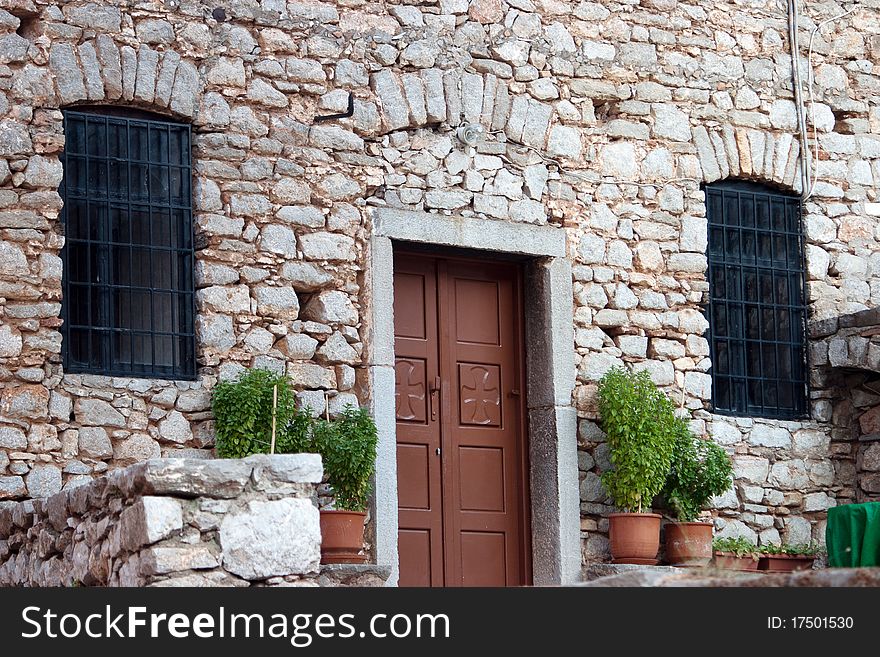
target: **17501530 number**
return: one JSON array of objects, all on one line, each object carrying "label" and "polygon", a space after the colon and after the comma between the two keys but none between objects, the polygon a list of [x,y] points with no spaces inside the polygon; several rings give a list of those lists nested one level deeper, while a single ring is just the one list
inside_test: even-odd
[{"label": "17501530 number", "polygon": [[790,629],[851,629],[853,626],[853,617],[795,616],[789,618]]},{"label": "17501530 number", "polygon": [[773,630],[780,630],[823,629],[833,630],[840,629],[852,629],[854,625],[854,621],[853,617],[845,616],[793,616],[785,618],[778,616],[771,616],[767,618],[767,628]]}]

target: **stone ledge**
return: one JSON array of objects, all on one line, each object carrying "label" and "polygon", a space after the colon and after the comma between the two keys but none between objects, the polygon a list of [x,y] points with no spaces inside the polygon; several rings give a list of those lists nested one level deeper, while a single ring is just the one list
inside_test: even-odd
[{"label": "stone ledge", "polygon": [[814,339],[824,338],[832,335],[838,331],[839,323],[837,316],[825,319],[816,321],[809,323],[808,328],[808,332],[809,338]]},{"label": "stone ledge", "polygon": [[808,324],[807,329],[811,339],[826,338],[840,331],[847,329],[874,327],[880,325],[880,308],[869,308],[853,313],[817,320]]},{"label": "stone ledge", "polygon": [[380,570],[342,571],[319,582],[321,538],[315,488],[323,476],[320,456],[313,454],[290,454],[218,460],[158,459],[142,462],[44,499],[0,504],[0,586],[242,586],[287,584],[313,586],[379,586],[385,581]]},{"label": "stone ledge", "polygon": [[323,473],[320,456],[313,454],[285,454],[281,455],[253,455],[241,460],[227,459],[206,460],[190,459],[156,459],[137,464],[123,471],[127,473],[121,477],[124,486],[130,478],[131,491],[149,494],[231,498],[240,495],[251,478],[255,484],[278,483],[321,483]]},{"label": "stone ledge", "polygon": [[255,455],[242,459],[181,459],[175,458],[153,459],[111,472],[103,477],[39,500],[27,500],[20,502],[0,502],[0,536],[3,536],[3,514],[14,508],[26,513],[33,513],[34,509],[48,508],[50,514],[61,507],[81,508],[95,502],[117,496],[127,499],[140,495],[171,495],[183,497],[207,497],[224,499],[233,498],[241,494],[251,480],[255,487],[266,492],[284,492],[286,484],[318,484],[322,481],[323,471],[320,456],[316,454],[285,454],[281,455]]},{"label": "stone ledge", "polygon": [[595,563],[583,569],[582,574],[584,581],[590,581],[605,577],[618,575],[635,572],[640,573],[658,573],[664,576],[685,573],[687,569],[670,566],[661,566],[663,565],[651,566],[629,564]]},{"label": "stone ledge", "polygon": [[840,328],[861,328],[880,325],[880,308],[871,308],[857,312],[840,316],[838,320]]},{"label": "stone ledge", "polygon": [[[585,581],[579,586],[600,587],[640,587],[673,586],[672,582],[712,580],[718,582],[729,582],[733,580],[750,580],[756,578],[763,580],[766,576],[762,573],[751,572],[722,571],[711,567],[697,568],[683,568],[668,566],[648,566],[625,564],[594,564],[585,571]],[[723,584],[705,584],[707,585],[718,586]]]},{"label": "stone ledge", "polygon": [[[372,588],[389,586],[388,582],[392,568],[373,564],[332,564],[321,565],[319,570],[305,574],[273,577],[251,584],[258,587],[341,587]],[[157,584],[163,586],[188,586],[187,582],[193,580],[192,576],[183,577]],[[218,585],[227,586],[241,586],[235,578],[229,578],[235,581],[227,581]],[[213,584],[201,584],[208,587]]]},{"label": "stone ledge", "polygon": [[556,226],[509,222],[471,217],[449,216],[425,212],[387,208],[373,208],[375,235],[403,241],[539,256],[562,257],[566,256],[566,232]]},{"label": "stone ledge", "polygon": [[261,491],[278,494],[293,492],[297,484],[320,484],[323,474],[320,456],[315,454],[287,454],[283,455],[256,455],[241,459],[153,459],[118,470],[79,486],[65,490],[46,498],[16,502],[0,502],[0,541],[7,536],[12,525],[24,526],[25,516],[46,512],[53,527],[59,531],[65,528],[69,514],[82,514],[90,507],[105,504],[114,497],[120,497],[127,500],[140,495],[170,495],[186,497],[234,498],[241,494],[250,480]]},{"label": "stone ledge", "polygon": [[329,564],[321,566],[318,582],[320,586],[337,587],[341,586],[352,587],[367,587],[386,586],[391,574],[391,567],[372,564]]},{"label": "stone ledge", "polygon": [[742,573],[727,577],[719,576],[718,571],[713,574],[706,573],[702,576],[697,573],[681,577],[669,578],[660,582],[658,586],[671,587],[876,587],[880,586],[880,568],[835,568],[802,571],[791,573],[764,574],[760,573],[749,574]]},{"label": "stone ledge", "polygon": [[678,568],[666,566],[647,566],[604,564],[596,564],[586,569],[585,573],[595,577],[577,585],[591,587],[874,587],[880,586],[880,568],[826,568],[786,573],[742,572],[724,571],[709,567],[701,568]]}]

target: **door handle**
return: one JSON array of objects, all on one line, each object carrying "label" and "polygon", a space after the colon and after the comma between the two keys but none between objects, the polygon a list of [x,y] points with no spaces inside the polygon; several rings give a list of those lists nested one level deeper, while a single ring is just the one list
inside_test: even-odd
[{"label": "door handle", "polygon": [[439,405],[439,396],[441,385],[441,380],[439,376],[434,377],[433,385],[430,388],[430,396],[431,418],[432,421],[436,421],[437,417],[437,409]]}]

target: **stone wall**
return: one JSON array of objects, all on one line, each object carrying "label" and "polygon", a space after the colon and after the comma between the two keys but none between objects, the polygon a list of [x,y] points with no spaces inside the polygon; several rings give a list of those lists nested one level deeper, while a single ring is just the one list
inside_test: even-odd
[{"label": "stone wall", "polygon": [[[419,4],[356,1],[302,2],[235,0],[226,3],[131,1],[49,3],[39,0],[1,0],[0,8],[0,177],[0,497],[39,497],[133,461],[163,455],[195,455],[213,444],[207,392],[217,380],[254,365],[286,370],[315,411],[370,397],[364,366],[370,355],[364,305],[371,303],[364,248],[371,229],[370,207],[382,206],[566,227],[574,282],[583,544],[586,561],[606,557],[606,501],[597,480],[608,458],[596,420],[595,383],[610,366],[623,363],[644,369],[692,415],[696,432],[713,435],[735,455],[739,481],[715,510],[719,532],[761,536],[761,540],[822,538],[822,514],[848,487],[834,480],[839,444],[825,446],[834,427],[831,383],[813,369],[811,420],[787,423],[714,417],[710,412],[710,364],[701,305],[707,292],[704,182],[736,177],[800,191],[800,154],[785,10],[770,0],[584,2],[563,0],[427,0]],[[62,107],[80,104],[132,105],[193,123],[198,304],[198,380],[174,382],[64,374],[60,364],[59,316],[62,232],[58,222]],[[809,128],[818,130],[818,184],[803,208],[811,318],[815,320],[874,307],[880,298],[876,233],[876,182],[880,176],[880,26],[877,0],[864,0],[851,15],[822,27],[814,39],[815,105]],[[819,22],[839,12],[834,4],[805,7],[799,27],[803,43]],[[458,136],[465,124],[483,129],[474,147],[465,145]],[[354,117],[316,123],[315,116],[344,112],[353,96]]]},{"label": "stone wall", "polygon": [[[227,7],[227,18],[212,18],[213,5],[187,1],[171,7],[162,2],[78,2],[58,4],[25,0],[0,4],[0,220],[0,498],[43,497],[113,468],[160,456],[206,457],[213,444],[209,390],[218,377],[232,377],[245,367],[258,366],[288,372],[297,384],[301,399],[322,414],[329,394],[332,413],[354,401],[355,365],[360,362],[357,268],[360,211],[348,202],[363,195],[363,184],[346,175],[327,176],[334,159],[327,151],[339,149],[341,158],[364,145],[360,137],[334,126],[309,128],[336,62],[342,47],[320,24],[326,12],[304,5],[282,19],[275,3],[238,2]],[[60,358],[61,249],[64,234],[59,224],[61,167],[57,155],[64,145],[60,108],[81,104],[136,107],[192,123],[197,262],[196,267],[199,377],[193,382],[119,378],[63,373]],[[364,65],[340,63],[358,75]],[[310,51],[327,63],[301,57]]]},{"label": "stone wall", "polygon": [[385,575],[377,568],[319,567],[321,538],[315,496],[323,472],[318,455],[254,456],[240,460],[153,459],[117,471],[44,499],[19,502],[0,502],[0,586],[284,586],[383,585]]},{"label": "stone wall", "polygon": [[837,483],[843,486],[837,500],[856,503],[880,500],[880,310],[876,308],[818,322],[810,328],[813,339],[813,364],[823,372],[834,389],[833,410],[832,453],[836,454]]}]

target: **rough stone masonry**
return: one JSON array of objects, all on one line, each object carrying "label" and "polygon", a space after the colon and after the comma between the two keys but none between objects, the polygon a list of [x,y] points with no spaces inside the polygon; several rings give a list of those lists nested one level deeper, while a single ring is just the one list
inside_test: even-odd
[{"label": "rough stone masonry", "polygon": [[236,586],[383,586],[383,570],[368,566],[319,567],[321,538],[315,496],[323,472],[319,455],[295,454],[222,460],[154,459],[124,468],[41,500],[0,503],[0,586]]},{"label": "rough stone masonry", "polygon": [[[676,1],[472,0],[289,2],[282,0],[128,0],[86,1],[0,0],[0,499],[42,498],[85,483],[106,471],[154,457],[208,455],[213,441],[209,403],[212,384],[252,365],[284,370],[294,378],[301,400],[319,412],[370,398],[365,368],[370,356],[365,247],[371,228],[370,207],[383,206],[565,227],[573,270],[582,528],[584,560],[604,558],[608,504],[597,477],[610,463],[596,419],[595,383],[607,369],[622,362],[644,370],[692,415],[695,431],[710,435],[732,452],[738,481],[712,511],[720,534],[796,542],[823,538],[824,510],[855,498],[852,416],[835,412],[827,371],[812,369],[811,420],[792,422],[721,418],[710,414],[709,351],[702,309],[706,285],[706,205],[701,183],[736,177],[799,191],[800,154],[785,9],[773,0]],[[65,240],[59,224],[62,134],[60,109],[80,105],[131,106],[192,123],[194,133],[198,381],[180,382],[64,374],[60,357],[61,248]],[[876,185],[880,177],[880,2],[865,0],[847,17],[824,25],[815,35],[811,62],[802,51],[802,71],[814,70],[810,131],[818,130],[816,190],[803,212],[810,318],[820,320],[877,306],[880,297]],[[802,40],[841,7],[833,2],[806,5],[799,25]],[[455,131],[467,123],[484,129],[475,148],[461,143]],[[353,117],[316,124],[315,116],[345,112],[352,94]]]}]

